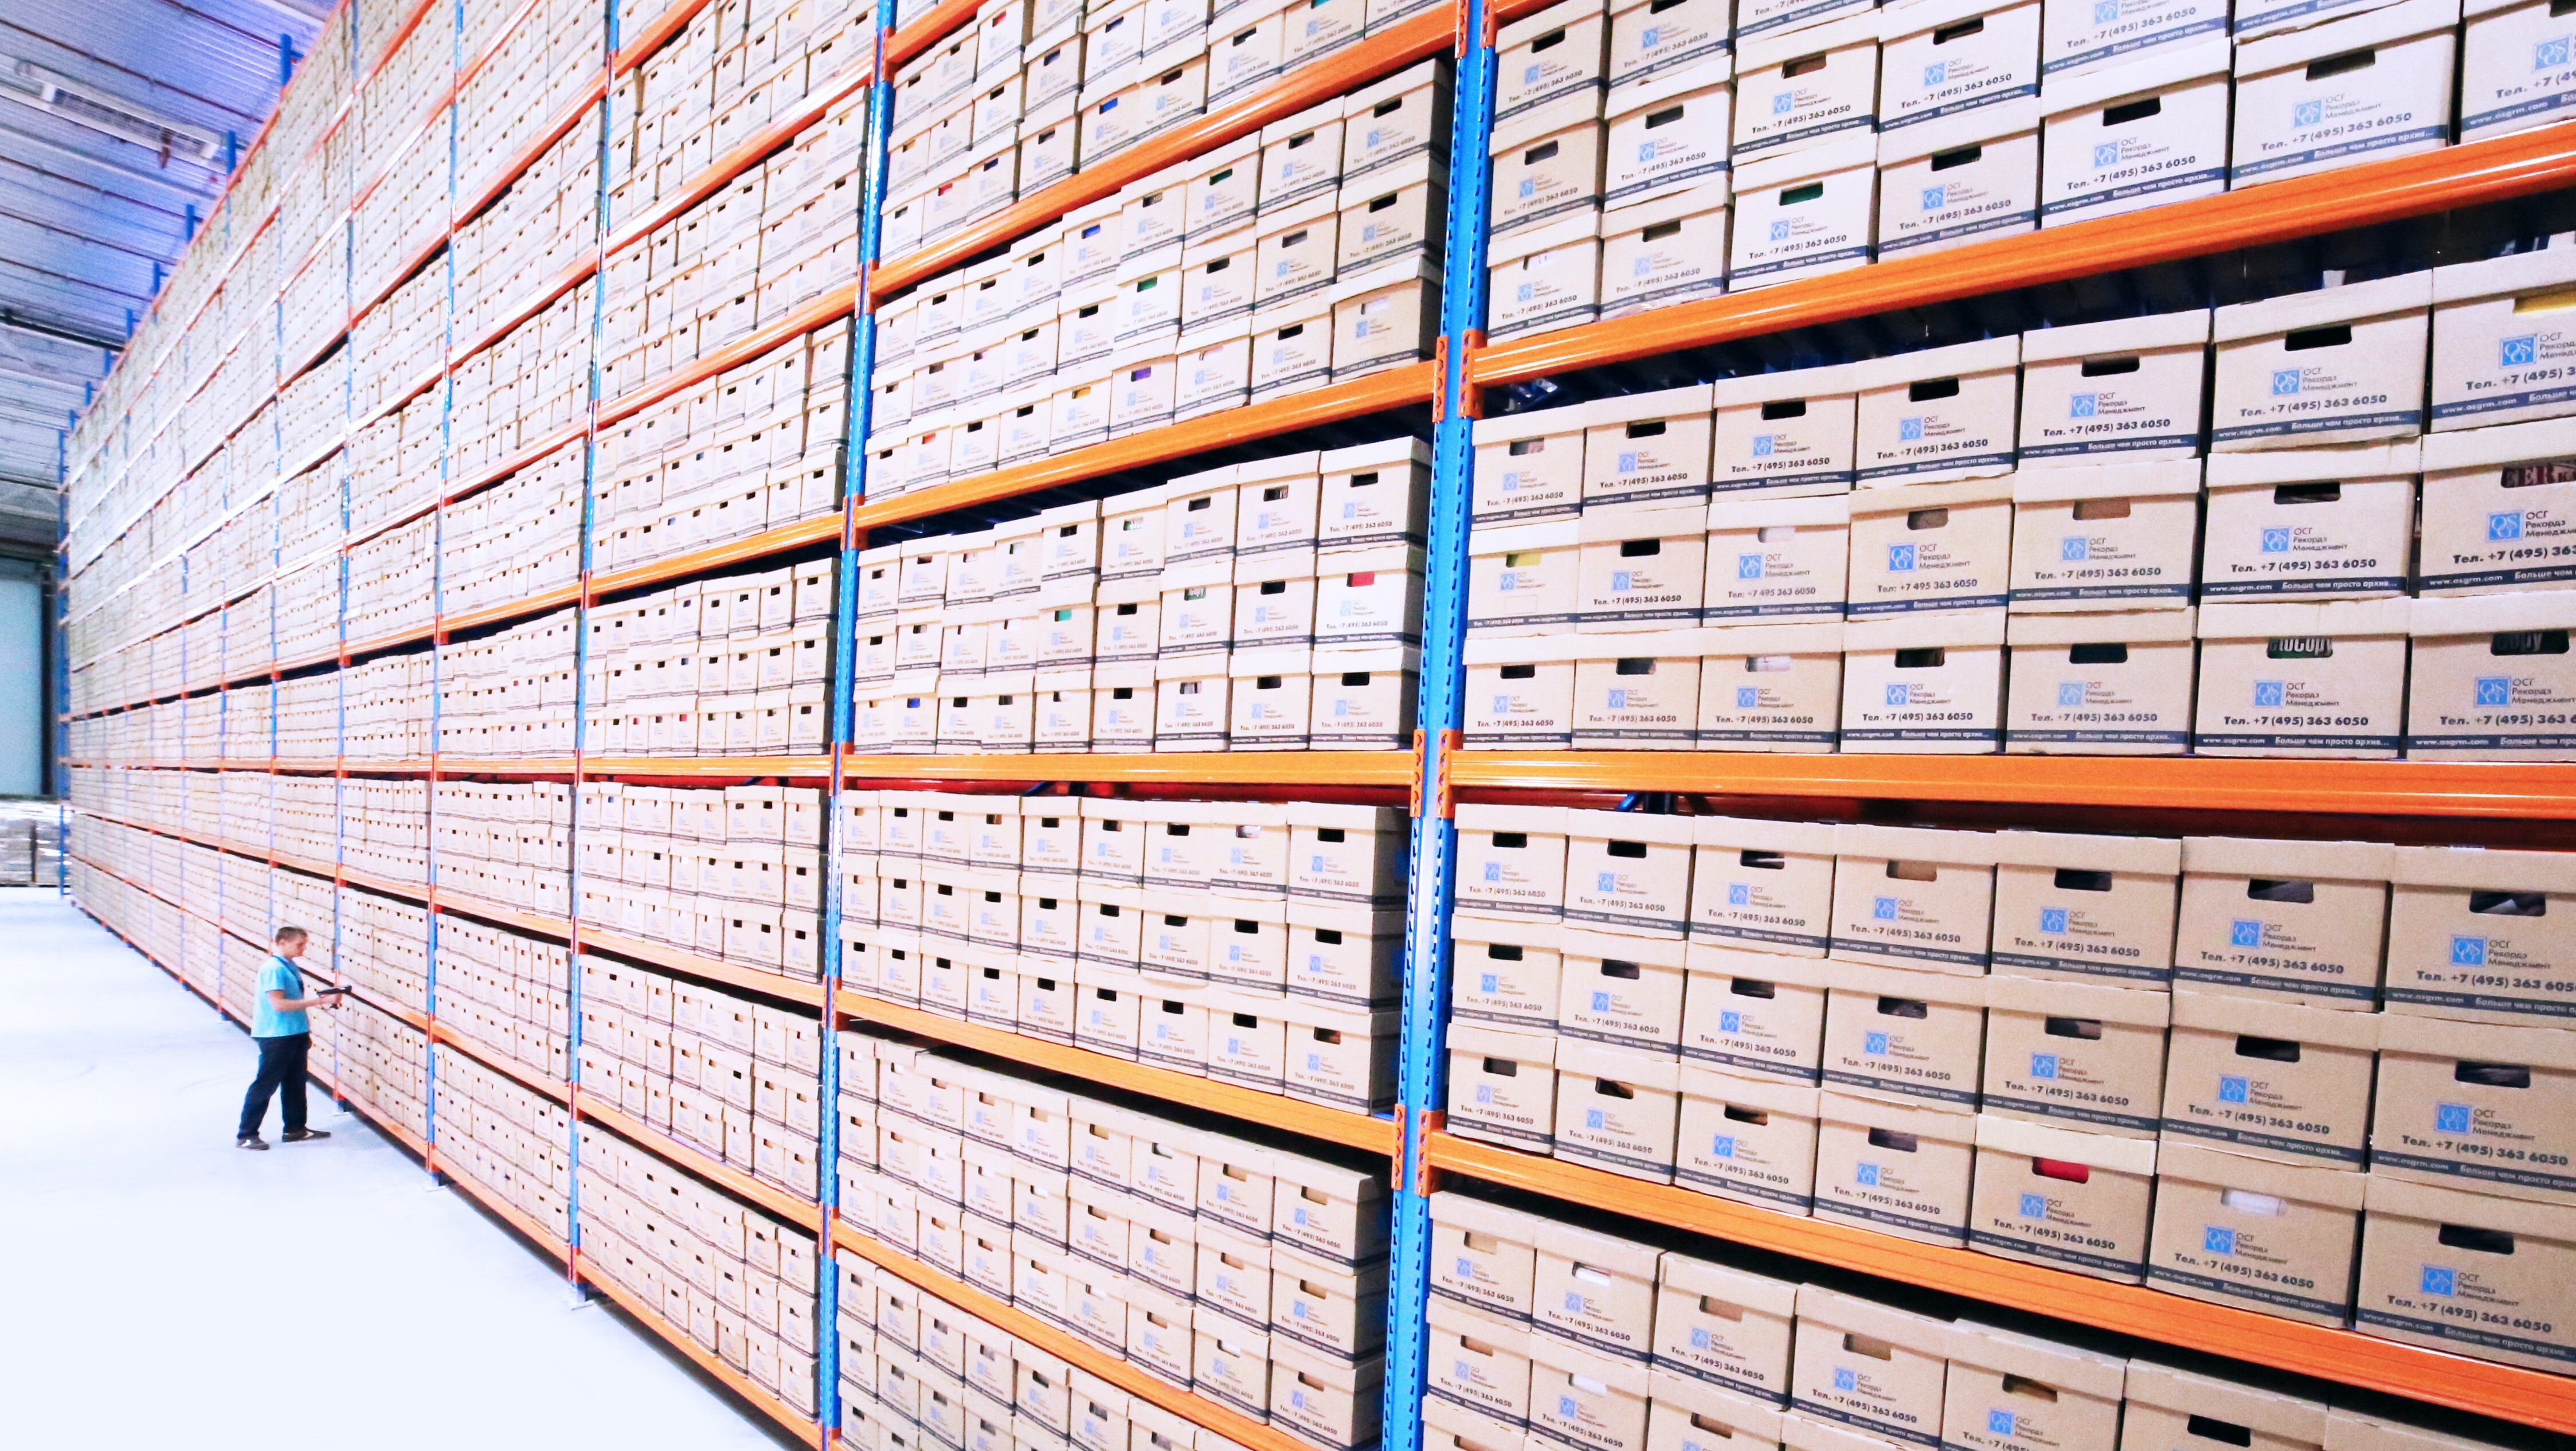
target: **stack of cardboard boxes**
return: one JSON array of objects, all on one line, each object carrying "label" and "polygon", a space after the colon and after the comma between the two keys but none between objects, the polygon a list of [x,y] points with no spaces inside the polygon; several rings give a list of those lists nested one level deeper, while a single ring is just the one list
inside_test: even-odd
[{"label": "stack of cardboard boxes", "polygon": [[937,536],[860,553],[857,650],[852,679],[857,749],[877,753],[1117,752],[1400,748],[1409,741],[1419,661],[1429,458],[1425,442],[1408,438],[1218,468],[1103,501],[1070,504],[972,534]]},{"label": "stack of cardboard boxes", "polygon": [[608,1280],[665,1322],[669,1333],[692,1341],[809,1416],[815,1409],[814,1353],[817,1262],[813,1232],[725,1194],[593,1123],[576,1126],[581,1177],[578,1214],[584,1272]]},{"label": "stack of cardboard boxes", "polygon": [[[454,108],[459,121],[454,168],[459,196],[476,195],[598,77],[602,63],[605,15],[601,8],[581,0],[548,0],[522,10],[480,6],[464,11],[465,31],[460,37],[462,55],[486,57],[458,92]],[[505,22],[513,24],[506,36],[487,33]],[[596,155],[591,143],[578,147],[583,157]],[[575,124],[569,132],[584,135],[588,128]]]},{"label": "stack of cardboard boxes", "polygon": [[1461,805],[1450,1077],[1452,1129],[1618,1173],[1864,1227],[2520,1363],[2550,1365],[2570,1354],[2555,1331],[2450,1330],[2403,1270],[2427,1219],[2523,1238],[2524,1258],[2508,1262],[2474,1236],[2442,1241],[2490,1293],[2534,1305],[2546,1290],[2523,1267],[2553,1260],[2576,1229],[2576,1183],[2555,1168],[2557,1099],[2576,1090],[2576,1051],[2551,965],[2575,950],[2538,922],[2576,879],[2555,854],[2358,843],[1960,831]]},{"label": "stack of cardboard boxes", "polygon": [[585,484],[585,444],[571,443],[491,487],[448,505],[439,524],[439,613],[451,617],[489,606],[525,600],[577,582],[581,561],[579,518]]},{"label": "stack of cardboard boxes", "polygon": [[599,194],[595,137],[586,128],[574,127],[531,163],[487,209],[457,227],[451,242],[454,254],[454,335],[460,338],[478,336],[510,306],[521,303],[532,289],[592,254],[596,244]]},{"label": "stack of cardboard boxes", "polygon": [[809,1009],[780,1007],[611,958],[585,955],[582,965],[580,1076],[583,1088],[656,1130],[697,1147],[711,1158],[805,1198],[818,1194],[817,1167],[822,1029]]},{"label": "stack of cardboard boxes", "polygon": [[[935,277],[878,309],[869,450],[872,493],[905,492],[1128,433],[1355,378],[1431,356],[1436,333],[1445,208],[1450,72],[1440,57],[1189,161],[1174,164],[1013,243],[1007,255]],[[933,186],[914,207],[890,194],[885,255],[909,251],[914,216],[970,182]],[[945,224],[958,227],[982,212],[958,213]],[[984,210],[1009,204],[1007,189]]]},{"label": "stack of cardboard boxes", "polygon": [[1390,808],[1310,803],[1080,801],[844,790],[833,867],[841,875],[842,979],[849,990],[934,1013],[1354,1112],[1383,1112],[1393,1104],[1407,834],[1403,816]]},{"label": "stack of cardboard boxes", "polygon": [[544,1080],[562,1084],[572,1077],[569,1053],[571,953],[565,945],[492,926],[449,912],[438,913],[435,961],[441,1024],[466,1039],[471,1050],[486,1060],[517,1063]]},{"label": "stack of cardboard boxes", "polygon": [[[836,85],[869,60],[869,13],[805,0],[759,0],[755,3],[700,10],[668,43],[618,79],[611,93],[609,182],[612,218],[629,218],[662,198],[675,194],[778,117],[794,112],[808,96]],[[865,126],[864,95],[839,105],[821,128],[852,131],[827,143],[855,168],[860,144],[854,131]],[[846,193],[836,207],[843,224],[854,238],[858,205]],[[811,131],[797,141],[800,150],[817,142]],[[619,33],[630,38],[639,33],[628,24]]]},{"label": "stack of cardboard boxes", "polygon": [[441,1044],[433,1047],[436,1096],[433,1127],[441,1171],[466,1178],[517,1210],[559,1241],[570,1239],[571,1180],[569,1114],[565,1108],[456,1049]]},{"label": "stack of cardboard boxes", "polygon": [[[1387,1217],[1385,1175],[1207,1132],[861,1033],[840,1034],[842,1216],[889,1248],[976,1287],[1163,1381],[1331,1451],[1368,1447],[1378,1442],[1385,1322]],[[936,1435],[974,1418],[1011,1423],[1000,1379],[928,1344],[933,1325],[960,1327],[953,1308],[921,1302],[908,1282],[847,1257],[842,1309],[875,1332],[843,1361],[862,1411]],[[1047,1381],[1053,1409],[1065,1407],[1067,1368],[1051,1359],[1024,1362]],[[1071,1434],[1064,1413],[1039,1407],[1040,1445]],[[874,1278],[873,1302],[850,1291]]]},{"label": "stack of cardboard boxes", "polygon": [[2576,447],[2543,356],[2561,347],[2527,312],[2576,280],[2576,255],[2565,246],[2200,312],[2090,324],[1480,421],[1470,549],[1467,736],[1475,746],[1642,748],[2561,759],[2576,739],[2547,720],[2576,689],[2547,643],[2576,620],[2569,566],[2551,553],[2562,514],[2556,463]]},{"label": "stack of cardboard boxes", "polygon": [[695,790],[593,780],[582,785],[580,824],[574,843],[580,858],[582,921],[600,931],[671,947],[742,967],[814,982],[820,977],[820,911],[823,893],[821,800],[815,788],[756,785]]},{"label": "stack of cardboard boxes", "polygon": [[603,756],[815,755],[824,750],[834,563],[827,559],[752,574],[694,581],[589,611],[584,749]]},{"label": "stack of cardboard boxes", "polygon": [[572,787],[560,782],[490,782],[443,780],[434,783],[437,880],[443,893],[482,899],[511,910],[558,918],[568,916],[571,902]]},{"label": "stack of cardboard boxes", "polygon": [[629,567],[830,513],[838,507],[849,428],[848,366],[849,324],[827,326],[601,430],[590,522],[594,569]]},{"label": "stack of cardboard boxes", "polygon": [[1976,1323],[1946,1320],[1814,1283],[1795,1283],[1446,1191],[1432,1196],[1433,1242],[1425,1442],[1439,1451],[1516,1451],[1551,1444],[1634,1451],[1647,1447],[1875,1451],[1934,1444],[1998,1451],[2114,1451],[2261,1444],[2312,1451],[2472,1451],[2481,1445],[2273,1391]]},{"label": "stack of cardboard boxes", "polygon": [[336,931],[313,945],[326,953],[317,959],[327,969],[383,1004],[425,1014],[429,1007],[428,912],[420,905],[346,886],[339,891]]},{"label": "stack of cardboard boxes", "polygon": [[1501,31],[1494,125],[1490,327],[1493,336],[1591,321],[1696,297],[1808,278],[1890,259],[2446,146],[2457,123],[2465,141],[2550,122],[2576,98],[2576,71],[2529,61],[2538,13],[2528,4],[2473,4],[2428,0],[2309,3],[2183,4],[2118,15],[2072,0],[1850,0],[1746,5],[1731,18],[1723,3],[1659,9],[1607,0],[1564,0]]},{"label": "stack of cardboard boxes", "polygon": [[[428,1132],[429,1044],[424,1032],[353,997],[333,1010],[312,1014],[311,1060],[327,1066],[340,1096],[366,1106],[374,1117],[393,1123],[416,1138],[425,1139]],[[256,973],[245,980],[256,983]]]},{"label": "stack of cardboard boxes", "polygon": [[577,613],[567,608],[474,641],[438,646],[436,747],[441,755],[459,759],[571,759],[575,747]]},{"label": "stack of cardboard boxes", "polygon": [[451,373],[444,449],[450,478],[460,479],[483,470],[580,420],[590,403],[591,337],[595,284],[586,280],[516,327],[496,343],[456,364]]}]

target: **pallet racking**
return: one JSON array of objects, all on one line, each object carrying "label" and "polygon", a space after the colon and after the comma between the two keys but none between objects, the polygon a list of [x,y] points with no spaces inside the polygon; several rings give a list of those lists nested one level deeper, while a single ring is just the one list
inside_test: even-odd
[{"label": "pallet racking", "polygon": [[[787,315],[645,386],[603,400],[595,386],[581,417],[496,462],[450,473],[425,505],[334,538],[332,554],[449,507],[520,468],[817,327],[854,317],[851,440],[864,438],[875,303],[1157,170],[1436,53],[1458,62],[1439,352],[1435,360],[872,502],[853,446],[840,511],[641,565],[589,568],[587,511],[580,581],[402,630],[281,659],[86,709],[93,716],[175,701],[223,705],[219,691],[358,660],[738,565],[830,551],[842,585],[833,648],[847,667],[856,551],[870,533],[1172,465],[1225,447],[1385,414],[1429,422],[1436,446],[1418,743],[1413,751],[1310,755],[861,756],[852,752],[847,698],[835,700],[828,754],[672,760],[594,755],[515,761],[320,757],[215,768],[325,777],[808,782],[837,792],[856,783],[1096,783],[1137,789],[1305,787],[1407,796],[1414,817],[1398,1109],[1392,1120],[1322,1109],[876,1001],[838,989],[836,883],[824,904],[824,976],[803,984],[566,917],[556,918],[194,831],[128,821],[159,836],[755,991],[847,1023],[864,1022],[1389,1157],[1395,1186],[1385,1437],[1390,1451],[1418,1445],[1430,1188],[1448,1177],[1493,1184],[2160,1344],[2265,1362],[2312,1376],[2561,1432],[2576,1431],[2576,1381],[2301,1325],[1999,1259],[1778,1216],[1464,1139],[1441,1130],[1453,806],[1460,793],[1673,793],[1843,801],[2190,811],[2250,822],[2256,812],[2415,819],[2431,830],[2479,817],[2533,826],[2576,821],[2576,766],[2379,762],[1470,751],[1458,737],[1470,428],[1488,391],[1740,340],[2400,221],[2576,185],[2576,129],[2559,126],[1583,326],[1484,342],[1486,155],[1499,24],[1539,10],[1541,0],[1464,0],[1413,14],[1263,88],[902,257],[875,262],[889,106],[883,79],[973,21],[976,0],[942,0],[901,25],[882,0],[865,53],[646,208],[596,227],[592,251],[542,276],[335,434],[291,458],[271,448],[280,481],[326,462],[365,426],[451,381],[458,367],[850,99],[867,92],[873,181],[857,217],[863,270]],[[378,1007],[628,1140],[1119,1386],[1257,1451],[1294,1451],[1295,1439],[1158,1382],[846,1225],[828,1171],[810,1199],[740,1172],[563,1082],[533,1076],[439,1017]],[[608,135],[604,98],[698,17],[707,0],[677,0],[627,37],[607,15],[597,73],[480,185],[461,191],[451,163],[447,225],[350,304],[339,331],[289,358],[273,325],[276,383],[347,358],[351,331],[556,140],[587,124]],[[699,1349],[652,1307],[584,1272],[578,1236],[562,1241],[461,1178],[500,1217],[811,1445],[836,1435],[828,1344],[813,1417]],[[399,16],[368,57],[350,24],[337,105],[292,167],[316,164],[403,43],[425,24],[465,31],[460,7],[391,0]],[[535,5],[516,4],[478,54],[452,56],[446,83],[380,158],[427,134]],[[218,280],[246,264],[281,210],[274,199],[253,217],[228,218]],[[337,233],[344,248],[388,167],[349,175]],[[215,289],[206,284],[163,342],[126,365],[158,372]],[[255,948],[237,924],[120,877],[125,886]],[[236,511],[220,508],[152,558],[170,558],[209,536]],[[437,1170],[438,1144],[356,1105]],[[327,239],[277,276],[300,278]]]}]

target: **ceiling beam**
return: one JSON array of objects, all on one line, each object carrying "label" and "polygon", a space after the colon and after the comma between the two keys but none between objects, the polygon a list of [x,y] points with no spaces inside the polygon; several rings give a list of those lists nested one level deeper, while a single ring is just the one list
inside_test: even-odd
[{"label": "ceiling beam", "polygon": [[203,180],[203,173],[172,174],[149,171],[92,153],[0,121],[0,136],[16,142],[34,146],[84,165],[94,167],[119,177],[161,187],[190,199],[201,200],[212,196],[219,188],[221,179]]},{"label": "ceiling beam", "polygon": [[31,227],[50,235],[80,244],[105,249],[157,265],[166,270],[175,266],[178,258],[136,248],[30,217],[0,206],[0,219]]}]

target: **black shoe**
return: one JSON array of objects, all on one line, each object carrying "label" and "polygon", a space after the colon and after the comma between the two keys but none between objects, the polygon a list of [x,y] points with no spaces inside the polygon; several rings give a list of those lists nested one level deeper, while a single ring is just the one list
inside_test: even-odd
[{"label": "black shoe", "polygon": [[263,1151],[269,1150],[270,1145],[255,1134],[240,1137],[235,1144],[238,1149]]},{"label": "black shoe", "polygon": [[327,1139],[333,1136],[327,1131],[304,1129],[298,1129],[282,1133],[281,1142],[292,1143],[314,1140]]}]

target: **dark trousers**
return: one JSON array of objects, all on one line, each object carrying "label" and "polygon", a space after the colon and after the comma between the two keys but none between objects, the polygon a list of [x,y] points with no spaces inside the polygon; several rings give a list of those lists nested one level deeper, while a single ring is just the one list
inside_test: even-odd
[{"label": "dark trousers", "polygon": [[273,1093],[279,1096],[284,1129],[289,1135],[305,1129],[307,1120],[306,1066],[310,1040],[309,1032],[253,1039],[260,1051],[257,1074],[245,1097],[237,1137],[252,1137],[260,1131]]}]

